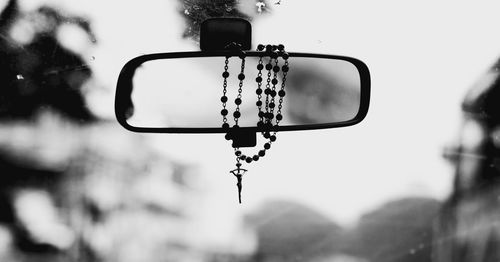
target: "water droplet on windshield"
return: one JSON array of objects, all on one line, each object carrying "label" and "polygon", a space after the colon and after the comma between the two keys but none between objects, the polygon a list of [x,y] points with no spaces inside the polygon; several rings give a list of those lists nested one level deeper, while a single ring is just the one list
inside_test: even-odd
[{"label": "water droplet on windshield", "polygon": [[414,255],[416,252],[416,250],[414,249],[410,249],[409,253],[412,255]]},{"label": "water droplet on windshield", "polygon": [[266,5],[265,3],[261,2],[257,2],[256,4],[257,8],[257,12],[260,13],[264,12],[263,11],[263,9]]},{"label": "water droplet on windshield", "polygon": [[17,74],[19,75],[16,75],[17,80],[24,80],[24,76],[21,74]]},{"label": "water droplet on windshield", "polygon": [[93,62],[95,60],[95,56],[92,56],[91,59]]}]

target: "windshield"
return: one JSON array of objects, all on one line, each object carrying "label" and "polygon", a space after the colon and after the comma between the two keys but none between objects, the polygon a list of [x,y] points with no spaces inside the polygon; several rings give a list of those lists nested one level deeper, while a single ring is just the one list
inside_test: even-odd
[{"label": "windshield", "polygon": [[[459,134],[461,119],[460,105],[470,87],[500,56],[500,39],[495,32],[500,21],[495,3],[458,3],[454,1],[339,1],[255,0],[242,1],[166,0],[134,1],[2,0],[0,4],[0,204],[0,260],[5,261],[311,261],[447,261],[450,255],[436,255],[435,244],[446,238],[438,233],[443,209],[456,192],[455,165],[443,160],[443,149]],[[242,17],[252,23],[252,44],[283,44],[287,51],[352,56],[366,62],[372,77],[372,97],[367,119],[352,127],[310,131],[281,132],[265,159],[252,164],[243,179],[242,205],[238,203],[236,181],[230,172],[234,167],[234,151],[222,134],[140,134],[127,131],[116,122],[113,109],[116,83],[120,70],[128,60],[144,53],[199,51],[199,25],[206,17]],[[321,109],[297,106],[291,109],[297,118],[310,118]],[[220,71],[212,77],[207,74],[205,83],[220,82]],[[479,127],[470,132],[477,139],[487,132]]]}]

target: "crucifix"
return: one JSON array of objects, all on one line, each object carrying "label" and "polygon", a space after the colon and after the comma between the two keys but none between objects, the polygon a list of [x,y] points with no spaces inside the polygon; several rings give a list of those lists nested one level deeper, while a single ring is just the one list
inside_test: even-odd
[{"label": "crucifix", "polygon": [[238,194],[239,200],[240,205],[241,203],[241,199],[242,181],[242,177],[245,172],[247,172],[247,170],[241,168],[241,164],[238,163],[237,166],[237,168],[231,171],[230,171],[237,179]]}]

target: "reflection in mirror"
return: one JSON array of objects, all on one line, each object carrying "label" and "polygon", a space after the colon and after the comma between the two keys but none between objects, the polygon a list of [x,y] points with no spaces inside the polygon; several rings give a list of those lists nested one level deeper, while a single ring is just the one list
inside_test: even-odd
[{"label": "reflection in mirror", "polygon": [[[225,57],[176,58],[152,60],[144,63],[136,70],[133,80],[133,91],[131,97],[134,106],[133,115],[127,120],[130,125],[137,127],[170,128],[219,128],[223,124],[221,95],[223,97],[223,77]],[[280,89],[285,79],[285,94],[281,110],[283,118],[279,126],[333,123],[349,121],[356,117],[360,109],[361,85],[360,74],[355,65],[348,61],[328,58],[289,57],[289,70],[285,78],[281,70],[277,76],[276,92]],[[244,68],[245,78],[242,85],[239,126],[244,127],[256,126],[259,120],[257,103],[258,97],[256,93],[258,85],[255,80],[259,72],[257,68],[259,57],[246,57]],[[242,66],[242,60],[236,56],[228,59],[227,97],[228,123],[234,125],[233,113],[236,108],[234,101],[238,95],[239,83],[238,76]],[[262,89],[265,89],[268,82],[268,70],[262,69]],[[265,106],[266,99],[272,99],[262,93],[262,100]],[[263,64],[267,64],[269,58],[263,57]],[[283,66],[283,59],[279,58],[279,64]],[[276,108],[280,96],[276,96]]]}]

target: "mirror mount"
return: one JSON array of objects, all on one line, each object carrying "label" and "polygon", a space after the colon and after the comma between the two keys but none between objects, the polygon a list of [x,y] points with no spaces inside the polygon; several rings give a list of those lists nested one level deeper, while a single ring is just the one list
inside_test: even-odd
[{"label": "mirror mount", "polygon": [[252,50],[251,41],[251,24],[246,20],[239,18],[229,18],[225,17],[223,18],[211,18],[203,21],[200,27],[200,49],[203,51],[208,51],[227,50],[231,45],[236,46],[241,50]]}]

